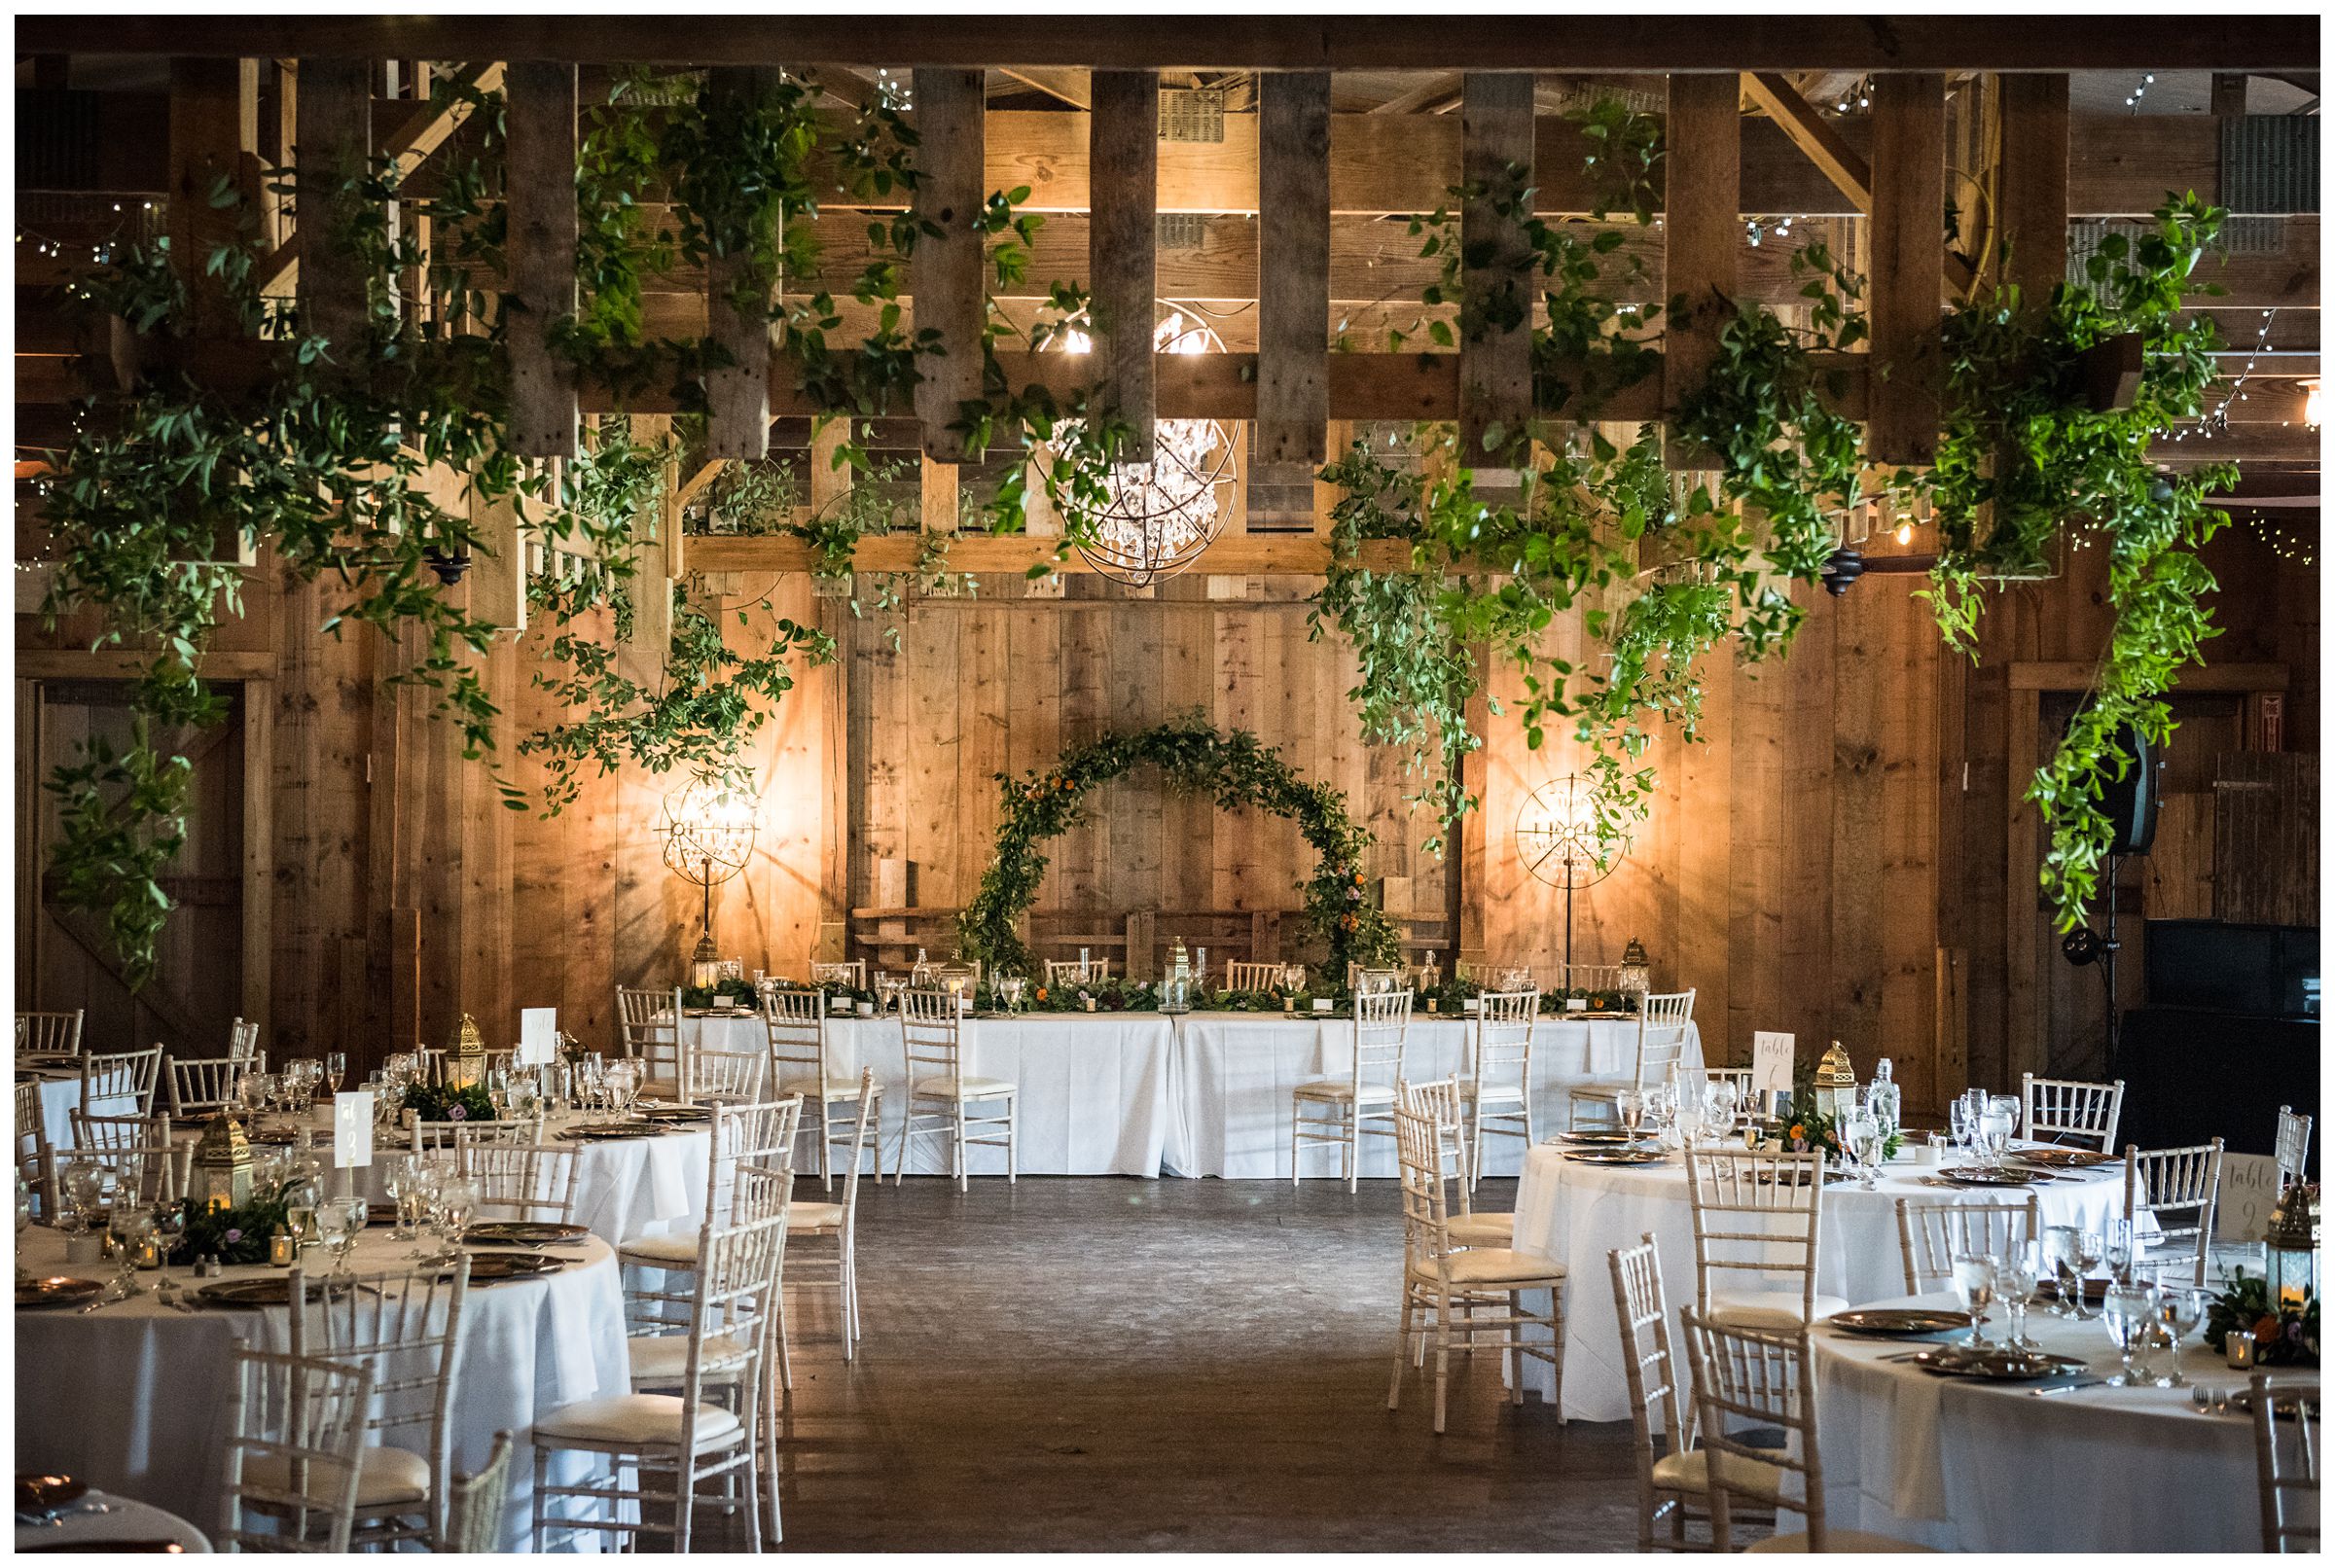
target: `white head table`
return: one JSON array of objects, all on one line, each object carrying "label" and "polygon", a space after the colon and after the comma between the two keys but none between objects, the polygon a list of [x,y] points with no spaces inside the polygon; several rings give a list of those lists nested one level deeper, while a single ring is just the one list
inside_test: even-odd
[{"label": "white head table", "polygon": [[[1352,1020],[1262,1014],[1083,1013],[967,1018],[965,1072],[1018,1084],[1019,1169],[1024,1173],[1289,1179],[1292,1090],[1303,1082],[1351,1071]],[[1535,1027],[1533,1067],[1536,1132],[1565,1126],[1569,1090],[1578,1085],[1626,1083],[1634,1067],[1635,1023],[1626,1020],[1576,1021],[1551,1017]],[[881,1130],[888,1164],[906,1114],[906,1062],[899,1019],[837,1016],[826,1020],[831,1076],[852,1078],[871,1066],[883,1092]],[[1410,1023],[1405,1075],[1418,1082],[1464,1073],[1472,1019],[1419,1016]],[[684,1037],[717,1051],[758,1049],[765,1033],[759,1016],[685,1018]],[[1391,1138],[1365,1136],[1363,1175],[1392,1178],[1396,1173]],[[949,1151],[942,1139],[919,1139],[909,1168],[919,1175],[945,1173]],[[1488,1139],[1486,1174],[1516,1173],[1520,1140]],[[971,1150],[972,1174],[1004,1174],[1003,1149]],[[1311,1151],[1308,1174],[1334,1175],[1334,1154]],[[1699,1039],[1690,1043],[1687,1065],[1700,1070]]]},{"label": "white head table", "polygon": [[[18,1469],[55,1470],[183,1516],[207,1532],[217,1529],[226,1440],[231,1340],[238,1336],[283,1349],[288,1321],[283,1311],[170,1310],[150,1295],[98,1308],[19,1311],[15,1318],[16,1450]],[[451,1422],[455,1470],[467,1474],[486,1461],[496,1430],[511,1430],[521,1443],[538,1414],[567,1402],[627,1392],[629,1372],[619,1274],[612,1250],[594,1240],[557,1274],[474,1287],[468,1297]],[[66,1266],[62,1233],[36,1227],[24,1232],[18,1262],[37,1273],[103,1277],[111,1265]],[[505,1550],[527,1550],[534,1467],[522,1455],[513,1462],[503,1536]],[[351,1258],[358,1273],[403,1271],[412,1243],[393,1240],[384,1228],[368,1231]],[[563,1458],[562,1467],[584,1477],[590,1460],[580,1455]],[[278,1272],[252,1265],[230,1270],[230,1279]]]},{"label": "white head table", "polygon": [[[1905,1344],[1820,1332],[1814,1337],[1818,1429],[1831,1528],[1873,1530],[1943,1550],[2044,1552],[2258,1551],[2262,1549],[2250,1418],[2239,1412],[2208,1415],[2191,1408],[2187,1389],[2080,1387],[2039,1398],[2024,1387],[1944,1378],[1885,1359]],[[2029,1313],[2029,1334],[2048,1351],[2089,1362],[2094,1375],[2115,1371],[2116,1354],[2101,1322],[2058,1319],[2037,1308]],[[2182,1371],[2194,1385],[2243,1388],[2248,1373],[2233,1372],[2192,1336],[2183,1348]],[[1888,1304],[1943,1304],[1950,1296],[1893,1299]],[[2000,1308],[1991,1315],[1991,1332],[2003,1333]]]},{"label": "white head table", "polygon": [[[1563,1368],[1563,1414],[1569,1419],[1607,1421],[1629,1418],[1629,1400],[1610,1282],[1608,1252],[1637,1244],[1646,1231],[1655,1233],[1666,1295],[1673,1310],[1693,1303],[1696,1279],[1691,1204],[1683,1163],[1674,1157],[1656,1166],[1617,1167],[1567,1160],[1557,1146],[1530,1150],[1517,1194],[1516,1246],[1555,1258],[1568,1267],[1569,1283]],[[1972,1202],[2023,1198],[2025,1190],[1959,1191],[1928,1187],[1912,1179],[1913,1167],[1900,1164],[1868,1192],[1853,1184],[1831,1185],[1824,1193],[1816,1291],[1858,1304],[1904,1294],[1904,1275],[1894,1204],[1899,1197]],[[2095,1227],[2122,1209],[2121,1164],[2078,1179],[2047,1182],[2035,1187],[2045,1225],[2082,1223]],[[1526,1387],[1548,1400],[1554,1379],[1546,1362],[1526,1360]]]}]

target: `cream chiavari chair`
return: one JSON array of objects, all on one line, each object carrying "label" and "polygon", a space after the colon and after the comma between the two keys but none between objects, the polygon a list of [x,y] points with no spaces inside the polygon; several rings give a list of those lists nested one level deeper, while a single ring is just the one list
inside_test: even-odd
[{"label": "cream chiavari chair", "polygon": [[2121,1078],[2107,1084],[2040,1078],[2031,1073],[2023,1073],[2021,1133],[2028,1139],[2040,1142],[2085,1144],[2105,1155],[2113,1152],[2125,1085]]},{"label": "cream chiavari chair", "polygon": [[499,1137],[500,1128],[479,1129],[486,1135],[475,1137],[468,1126],[457,1132],[454,1147],[457,1172],[473,1186],[481,1219],[572,1225],[582,1148],[573,1143],[544,1141],[541,1121],[535,1121],[531,1135],[521,1141]]},{"label": "cream chiavari chair", "polygon": [[[1709,1452],[1697,1444],[1697,1421],[1684,1363],[1673,1350],[1667,1301],[1654,1232],[1646,1231],[1637,1246],[1608,1252],[1625,1374],[1630,1396],[1639,1501],[1639,1550],[1704,1550],[1707,1546],[1687,1539],[1689,1517],[1707,1518]],[[1656,1525],[1668,1521],[1668,1536],[1657,1536]]]},{"label": "cream chiavari chair", "polygon": [[1347,1078],[1310,1081],[1293,1089],[1291,1151],[1293,1186],[1302,1178],[1302,1149],[1308,1145],[1332,1145],[1342,1150],[1342,1174],[1350,1192],[1357,1191],[1363,1131],[1383,1135],[1391,1131],[1391,1119],[1404,1074],[1405,1054],[1413,995],[1407,991],[1355,992],[1351,1060]]},{"label": "cream chiavari chair", "polygon": [[2042,1233],[2039,1197],[2031,1193],[2022,1200],[1979,1202],[1899,1197],[1895,1205],[1907,1295],[1949,1289],[1954,1283],[1953,1260],[1957,1253],[1979,1253],[1992,1257],[2003,1257],[2007,1250],[2040,1240]]},{"label": "cream chiavari chair", "polygon": [[1434,1122],[1445,1178],[1456,1186],[1457,1213],[1451,1213],[1447,1199],[1448,1231],[1454,1245],[1464,1247],[1512,1247],[1514,1239],[1514,1213],[1476,1212],[1472,1209],[1471,1167],[1463,1112],[1463,1086],[1455,1078],[1418,1084],[1404,1083],[1399,1091],[1400,1103]]},{"label": "cream chiavari chair", "polygon": [[2281,1196],[2286,1188],[2306,1175],[2313,1118],[2306,1114],[2296,1114],[2289,1106],[2281,1106],[2279,1111],[2275,1147],[2278,1188]]},{"label": "cream chiavari chair", "polygon": [[525,1145],[542,1142],[542,1118],[531,1118],[472,1122],[427,1121],[417,1119],[408,1131],[410,1152],[417,1155],[443,1152],[451,1153],[466,1141],[474,1147],[489,1144]]},{"label": "cream chiavari chair", "polygon": [[1347,976],[1348,991],[1355,995],[1388,991],[1400,988],[1405,972],[1399,968],[1372,968],[1349,962]]},{"label": "cream chiavari chair", "polygon": [[810,983],[815,986],[843,985],[856,993],[867,990],[866,960],[854,959],[842,961],[812,962],[808,971]]},{"label": "cream chiavari chair", "polygon": [[[776,1403],[767,1386],[772,1313],[780,1291],[792,1170],[749,1165],[736,1171],[732,1197],[750,1218],[708,1225],[702,1234],[684,1334],[631,1341],[633,1393],[575,1402],[538,1416],[531,1433],[535,1456],[534,1550],[548,1550],[547,1531],[598,1532],[616,1546],[669,1527],[675,1552],[690,1550],[697,1510],[710,1506],[743,1521],[755,1549],[759,1549],[761,1424]],[[598,1454],[613,1462],[614,1478],[556,1483],[550,1470],[554,1454],[576,1451]],[[772,1486],[771,1526],[777,1533],[776,1489]],[[702,1490],[711,1479],[722,1482],[718,1495]],[[640,1392],[643,1387],[670,1387],[675,1393]],[[564,1502],[591,1512],[558,1512]]]},{"label": "cream chiavari chair", "polygon": [[93,1053],[83,1056],[81,1105],[85,1111],[97,1112],[105,1101],[130,1099],[138,1116],[152,1115],[163,1051],[160,1043],[144,1050],[110,1053]]},{"label": "cream chiavari chair", "polygon": [[15,1084],[12,1131],[16,1171],[33,1196],[36,1213],[44,1225],[54,1222],[56,1203],[51,1181],[53,1168],[39,1081],[27,1080]]},{"label": "cream chiavari chair", "polygon": [[231,1059],[255,1071],[265,1071],[265,1052],[261,1050],[259,1038],[260,1026],[257,1020],[245,1020],[239,1016],[232,1020],[228,1054]]},{"label": "cream chiavari chair", "polygon": [[[818,1250],[793,1259],[793,1284],[836,1290],[844,1361],[852,1362],[861,1329],[856,1275],[856,1213],[859,1187],[857,1159],[844,1174],[842,1201],[791,1201],[787,1210],[791,1251],[815,1242]],[[872,1069],[862,1068],[854,1125],[855,1148],[873,1135],[879,1095]],[[791,1390],[791,1363],[783,1300],[776,1319],[782,1385]],[[818,1271],[806,1278],[806,1266]]]},{"label": "cream chiavari chair", "polygon": [[16,1013],[18,1054],[61,1055],[80,1055],[82,1049],[84,1010],[67,1011],[19,1011]]},{"label": "cream chiavari chair", "polygon": [[[292,1268],[290,1299],[305,1305],[288,1315],[291,1356],[362,1369],[374,1382],[363,1423],[364,1443],[357,1456],[354,1545],[393,1549],[396,1542],[434,1542],[446,1527],[451,1462],[450,1409],[455,1397],[471,1263],[466,1253],[449,1271],[431,1264],[408,1271],[311,1281],[299,1263]],[[246,1461],[245,1476],[270,1485],[288,1485],[292,1478],[281,1460]]]},{"label": "cream chiavari chair", "polygon": [[751,1168],[791,1168],[804,1102],[800,1095],[750,1105],[714,1107],[708,1125],[707,1189],[702,1222],[694,1229],[625,1238],[618,1246],[619,1263],[628,1270],[625,1291],[628,1332],[637,1336],[686,1331],[684,1314],[694,1301],[694,1274],[700,1261],[705,1227],[733,1221],[738,1212],[736,1186],[739,1171]]},{"label": "cream chiavari chair", "polygon": [[1571,964],[1561,966],[1563,989],[1618,993],[1622,990],[1622,965]]},{"label": "cream chiavari chair", "polygon": [[1478,997],[1479,1011],[1471,1028],[1468,1078],[1462,1089],[1468,1112],[1467,1185],[1471,1191],[1480,1181],[1484,1139],[1489,1134],[1519,1137],[1526,1151],[1535,1143],[1531,1096],[1532,1073],[1532,1039],[1540,1002],[1537,990],[1486,993]]},{"label": "cream chiavari chair", "polygon": [[1227,989],[1237,992],[1270,992],[1277,985],[1284,966],[1276,962],[1236,961],[1228,961],[1226,983]]},{"label": "cream chiavari chair", "polygon": [[[2258,1372],[2250,1378],[2250,1404],[2256,1454],[2264,1551],[2317,1553],[2320,1544],[2317,1437],[2322,1391],[2317,1375],[2301,1378]],[[2288,1404],[2286,1412],[2277,1410],[2281,1401]]]},{"label": "cream chiavari chair", "polygon": [[233,1096],[235,1084],[248,1069],[248,1061],[232,1055],[218,1058],[169,1058],[167,1084],[170,1114],[176,1118],[222,1111]]},{"label": "cream chiavari chair", "polygon": [[[837,1071],[831,1058],[828,1018],[818,992],[776,991],[764,998],[764,1012],[770,1066],[769,1092],[803,1094],[818,1138],[818,1169],[823,1189],[831,1188],[836,1128],[844,1123],[849,1112],[838,1116],[835,1106],[855,1104],[860,1086]],[[882,1178],[881,1139],[871,1130],[877,1179]],[[856,1171],[860,1155],[854,1147],[852,1166]]]},{"label": "cream chiavari chair", "polygon": [[743,1051],[713,1051],[702,1040],[682,1055],[681,1102],[688,1104],[749,1103],[761,1100],[772,1063],[767,1046]]},{"label": "cream chiavari chair", "polygon": [[1568,1122],[1577,1127],[1583,1105],[1596,1106],[1618,1126],[1619,1121],[1618,1096],[1627,1089],[1642,1089],[1668,1081],[1671,1068],[1683,1060],[1693,1016],[1695,989],[1679,993],[1649,994],[1641,998],[1637,1019],[1634,1069],[1627,1084],[1586,1086],[1573,1088],[1568,1095]]},{"label": "cream chiavari chair", "polygon": [[622,1052],[642,1061],[645,1078],[643,1093],[675,1091],[681,1080],[682,1028],[683,1013],[680,987],[663,990],[620,986],[616,987]]},{"label": "cream chiavari chair", "polygon": [[54,1192],[54,1173],[77,1161],[90,1161],[105,1168],[116,1191],[125,1187],[142,1202],[169,1201],[187,1194],[194,1145],[173,1140],[166,1118],[90,1116],[75,1108],[69,1112],[73,1145],[50,1149],[51,1192]]},{"label": "cream chiavari chair", "polygon": [[[1405,1233],[1405,1265],[1398,1348],[1389,1389],[1388,1409],[1397,1409],[1406,1364],[1414,1360],[1414,1336],[1423,1356],[1426,1312],[1434,1312],[1436,1346],[1435,1432],[1444,1431],[1455,1307],[1464,1313],[1458,1326],[1464,1348],[1474,1351],[1485,1335],[1500,1352],[1513,1403],[1522,1404],[1521,1357],[1549,1361],[1557,1383],[1551,1398],[1562,1415],[1564,1266],[1552,1259],[1498,1247],[1460,1249],[1450,1233],[1440,1135],[1432,1119],[1398,1103],[1394,1115]],[[1548,1289],[1552,1307],[1545,1316],[1528,1310],[1523,1292]]]},{"label": "cream chiavari chair", "polygon": [[[1724,1326],[1691,1309],[1680,1314],[1688,1347],[1709,1496],[1713,1551],[1730,1552],[1736,1499],[1748,1498],[1764,1513],[1786,1507],[1805,1515],[1805,1530],[1764,1539],[1745,1550],[1756,1552],[1922,1551],[1925,1549],[1873,1533],[1829,1529],[1810,1360],[1810,1332],[1804,1325],[1784,1332]],[[1786,1443],[1780,1448],[1752,1447],[1744,1427],[1781,1428]]]},{"label": "cream chiavari chair", "polygon": [[[954,997],[947,991],[911,989],[902,993],[900,1017],[908,1085],[908,1104],[895,1169],[895,1186],[904,1178],[915,1136],[943,1137],[951,1139],[951,1170],[961,1192],[967,1188],[968,1149],[975,1146],[1002,1146],[1006,1149],[1009,1184],[1018,1178],[1017,1085],[1004,1080],[968,1075],[964,1070],[962,1021]],[[976,1114],[1002,1101],[1003,1111]]]},{"label": "cream chiavari chair", "polygon": [[514,1442],[510,1431],[496,1431],[487,1461],[473,1475],[456,1477],[448,1488],[447,1524],[433,1550],[440,1552],[485,1553],[502,1550],[501,1523],[507,1500]]},{"label": "cream chiavari chair", "polygon": [[372,1373],[365,1368],[253,1349],[239,1337],[234,1341],[225,1471],[225,1524],[217,1540],[228,1550],[348,1552],[362,1480],[360,1463],[374,1389]]},{"label": "cream chiavari chair", "polygon": [[[1848,1308],[1845,1300],[1816,1292],[1825,1158],[1820,1150],[1803,1154],[1765,1154],[1737,1149],[1691,1148],[1685,1153],[1697,1263],[1696,1309],[1718,1324],[1758,1329],[1793,1330]],[[1756,1284],[1721,1290],[1715,1277],[1723,1272],[1731,1277],[1747,1276]],[[1792,1278],[1789,1287],[1779,1290],[1767,1283],[1780,1275]]]},{"label": "cream chiavari chair", "polygon": [[[2150,1151],[2127,1145],[2123,1218],[2136,1222],[2136,1240],[2146,1244],[2151,1263],[2191,1261],[2195,1283],[2204,1286],[2213,1231],[2224,1141],[2216,1137],[2205,1145]],[[2153,1236],[2139,1229],[2137,1222],[2144,1209],[2155,1220]]]},{"label": "cream chiavari chair", "polygon": [[1045,981],[1050,987],[1061,983],[1079,984],[1096,982],[1109,979],[1111,960],[1106,957],[1082,960],[1046,960],[1044,964]]},{"label": "cream chiavari chair", "polygon": [[1739,1105],[1749,1105],[1753,1069],[1748,1066],[1720,1066],[1704,1068],[1704,1079],[1706,1087],[1723,1083],[1731,1085],[1736,1091]]}]

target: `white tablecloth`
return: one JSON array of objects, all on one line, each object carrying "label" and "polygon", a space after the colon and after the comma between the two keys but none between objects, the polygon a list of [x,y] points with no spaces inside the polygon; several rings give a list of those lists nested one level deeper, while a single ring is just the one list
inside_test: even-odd
[{"label": "white tablecloth", "polygon": [[[1019,1171],[1029,1174],[1158,1176],[1172,1122],[1169,1063],[1177,1033],[1168,1019],[1157,1014],[1096,1014],[966,1019],[964,1073],[1012,1081],[1020,1090],[1016,1111]],[[882,1091],[881,1131],[887,1170],[898,1149],[907,1107],[907,1066],[900,1023],[896,1017],[829,1019],[830,1075],[855,1080],[863,1066],[873,1067]],[[725,1051],[757,1049],[766,1037],[760,1018],[685,1019],[684,1029]],[[913,1174],[945,1174],[952,1158],[948,1139],[919,1136],[909,1166]],[[1001,1147],[968,1149],[970,1174],[1004,1175],[1007,1157]],[[807,1148],[803,1169],[813,1169]]]},{"label": "white tablecloth", "polygon": [[[1818,1431],[1830,1528],[1873,1530],[1944,1550],[2106,1553],[2262,1550],[2250,1419],[2234,1412],[2210,1417],[2190,1408],[2187,1389],[2080,1388],[2038,1399],[2016,1385],[1983,1385],[1944,1378],[1882,1359],[1905,1345],[1818,1332],[1814,1341]],[[2029,1334],[2050,1351],[2089,1361],[2096,1374],[2114,1371],[2116,1355],[2102,1324],[2056,1319],[2037,1309],[2030,1313]],[[2233,1372],[2191,1337],[2182,1372],[2194,1384],[2242,1387],[2247,1374]],[[2004,1332],[2000,1307],[1990,1315],[1994,1334]],[[1934,1305],[1951,1298],[1930,1295],[1911,1300]]]},{"label": "white tablecloth", "polygon": [[[93,1488],[75,1505],[81,1512],[71,1512],[52,1525],[17,1523],[14,1544],[18,1552],[96,1550],[101,1544],[149,1541],[174,1541],[182,1552],[208,1553],[213,1550],[207,1537],[190,1522],[159,1508]],[[103,1506],[104,1512],[86,1511],[91,1504]]]},{"label": "white tablecloth", "polygon": [[[1352,1020],[1198,1013],[1178,1017],[1179,1098],[1185,1142],[1170,1153],[1169,1166],[1181,1175],[1289,1180],[1294,1087],[1308,1081],[1342,1077],[1352,1070]],[[1569,1021],[1550,1018],[1535,1026],[1532,1060],[1534,1130],[1544,1136],[1567,1126],[1570,1089],[1592,1084],[1627,1082],[1634,1065],[1636,1026],[1628,1020]],[[1472,1020],[1415,1016],[1405,1042],[1405,1076],[1415,1082],[1465,1075]],[[1516,1175],[1524,1141],[1495,1134],[1485,1140],[1485,1175]],[[1362,1175],[1392,1178],[1397,1172],[1392,1137],[1364,1134]],[[1333,1148],[1309,1146],[1304,1156],[1308,1175],[1335,1175],[1339,1157]],[[1684,1061],[1688,1070],[1701,1070],[1700,1036],[1693,1036]]]},{"label": "white tablecloth", "polygon": [[[1612,1167],[1566,1160],[1555,1146],[1530,1150],[1518,1190],[1516,1234],[1519,1248],[1554,1257],[1569,1269],[1563,1393],[1567,1417],[1604,1422],[1628,1418],[1629,1405],[1610,1281],[1608,1252],[1637,1244],[1645,1231],[1656,1234],[1667,1298],[1673,1309],[1693,1302],[1696,1281],[1691,1205],[1684,1169],[1675,1159],[1651,1167]],[[1904,1294],[1904,1272],[1894,1204],[1901,1195],[1927,1200],[1996,1201],[2003,1193],[1936,1189],[1892,1173],[1870,1193],[1850,1183],[1831,1187],[1824,1193],[1816,1290],[1856,1304]],[[2121,1165],[2085,1179],[2043,1183],[2037,1187],[2044,1224],[2102,1223],[2122,1210]],[[1525,1363],[1526,1387],[1547,1399],[1554,1379],[1545,1362]]]},{"label": "white tablecloth", "polygon": [[[81,1084],[79,1076],[44,1070],[39,1074],[43,1128],[52,1148],[71,1147],[73,1142],[70,1113],[81,1104]],[[128,1095],[100,1096],[94,1108],[98,1115],[128,1115],[134,1112],[134,1103]],[[166,1089],[158,1090],[157,1106],[166,1109]]]},{"label": "white tablecloth", "polygon": [[[18,1312],[16,1318],[16,1449],[18,1469],[57,1470],[180,1515],[210,1532],[219,1527],[232,1339],[238,1335],[283,1348],[284,1312],[167,1311],[150,1295],[87,1313],[77,1310]],[[512,1431],[522,1451],[513,1460],[504,1536],[506,1550],[526,1549],[534,1469],[525,1452],[526,1433],[539,1413],[573,1401],[628,1391],[622,1297],[613,1252],[595,1242],[556,1275],[474,1288],[468,1298],[452,1416],[452,1445],[456,1472],[469,1473],[486,1461],[496,1430]],[[25,1232],[18,1263],[37,1271],[102,1277],[98,1268],[64,1266],[62,1234],[38,1228]],[[352,1259],[359,1272],[401,1270],[411,1244],[391,1240],[384,1229],[367,1234]],[[576,1476],[590,1475],[585,1455],[561,1461]],[[254,1266],[231,1271],[231,1277],[269,1272]]]}]

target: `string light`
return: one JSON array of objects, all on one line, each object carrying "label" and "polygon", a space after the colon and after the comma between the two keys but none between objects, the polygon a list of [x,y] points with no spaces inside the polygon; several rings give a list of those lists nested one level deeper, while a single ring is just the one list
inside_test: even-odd
[{"label": "string light", "polygon": [[2140,99],[2145,93],[2147,87],[2154,84],[2154,74],[2144,74],[2141,81],[2125,100],[2126,104],[2137,116]]},{"label": "string light", "polygon": [[[2245,389],[2246,381],[2254,372],[2260,356],[2268,350],[2278,308],[2274,307],[2262,310],[2254,340],[2248,349],[2245,365],[2217,405],[2210,410],[2201,413],[2194,426],[2180,431],[2157,430],[2156,435],[2167,436],[2178,444],[2192,433],[2210,441],[2216,433],[2226,434],[2229,426],[2228,412],[2236,401],[2251,401]],[[2311,409],[2307,402],[2307,420]]]}]

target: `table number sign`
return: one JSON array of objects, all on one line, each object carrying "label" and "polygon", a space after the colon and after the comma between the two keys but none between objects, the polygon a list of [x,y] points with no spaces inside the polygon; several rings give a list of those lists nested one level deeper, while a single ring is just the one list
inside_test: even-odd
[{"label": "table number sign", "polygon": [[521,1013],[521,1031],[516,1058],[519,1065],[531,1066],[548,1065],[555,1059],[557,1045],[557,1008],[527,1008]]},{"label": "table number sign", "polygon": [[334,1098],[334,1160],[336,1167],[344,1169],[371,1166],[374,1149],[375,1096],[370,1090],[337,1092]]},{"label": "table number sign", "polygon": [[1753,1035],[1752,1091],[1758,1095],[1791,1091],[1795,1038],[1792,1033],[1758,1031]]},{"label": "table number sign", "polygon": [[2277,1162],[2272,1156],[2225,1153],[2222,1158],[2214,1239],[2221,1242],[2259,1243],[2280,1195],[2277,1189]]}]

